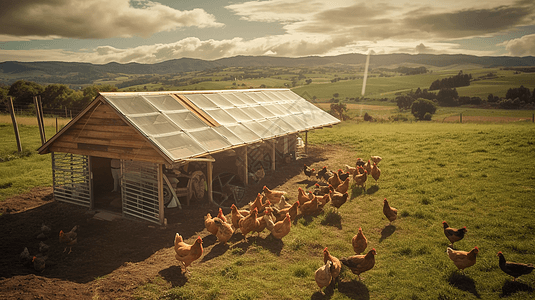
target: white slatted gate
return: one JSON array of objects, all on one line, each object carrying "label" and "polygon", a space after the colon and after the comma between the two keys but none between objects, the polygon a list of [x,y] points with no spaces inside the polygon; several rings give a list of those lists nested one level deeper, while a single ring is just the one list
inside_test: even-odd
[{"label": "white slatted gate", "polygon": [[158,164],[145,162],[129,161],[122,160],[122,168],[123,172],[121,185],[122,191],[122,210],[124,215],[142,219],[160,224],[160,210],[158,192],[158,176],[159,170]]},{"label": "white slatted gate", "polygon": [[88,158],[87,156],[67,153],[59,153],[53,152],[51,158],[52,156],[53,187],[55,200],[70,203],[90,208],[91,206],[91,199],[90,176]]}]

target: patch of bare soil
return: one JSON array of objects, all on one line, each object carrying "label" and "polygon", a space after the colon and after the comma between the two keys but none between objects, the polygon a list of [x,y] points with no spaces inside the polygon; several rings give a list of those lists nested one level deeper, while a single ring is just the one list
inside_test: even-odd
[{"label": "patch of bare soil", "polygon": [[[189,280],[174,257],[173,243],[175,232],[180,233],[186,241],[191,243],[198,235],[204,238],[204,256],[191,267],[206,262],[222,253],[214,237],[209,235],[204,226],[204,216],[209,212],[214,216],[219,208],[207,201],[193,202],[182,209],[174,208],[165,210],[168,226],[161,226],[141,221],[118,218],[112,221],[106,221],[93,218],[94,212],[80,206],[54,201],[51,187],[36,188],[29,193],[18,195],[0,203],[0,241],[0,289],[3,299],[108,299],[132,298],[137,287],[146,283],[156,276],[160,276],[174,286],[183,286]],[[339,147],[326,146],[322,147],[309,147],[308,156],[282,166],[274,173],[267,176],[258,183],[249,186],[245,197],[251,201],[265,184],[269,187],[288,191],[292,200],[297,198],[296,183],[312,186],[315,181],[309,180],[302,172],[303,162],[319,169],[324,165],[337,165],[355,154]],[[20,254],[26,246],[32,256],[38,254],[40,228],[43,223],[51,228],[50,234],[43,240],[49,247],[45,269],[41,272],[35,271],[33,266],[25,266],[19,259]],[[59,243],[58,234],[60,230],[69,231],[74,225],[78,225],[78,243],[72,247],[72,252],[68,254],[69,248],[64,252],[64,245]],[[265,247],[281,247],[281,245],[267,246]],[[229,210],[224,213],[231,214]]]}]

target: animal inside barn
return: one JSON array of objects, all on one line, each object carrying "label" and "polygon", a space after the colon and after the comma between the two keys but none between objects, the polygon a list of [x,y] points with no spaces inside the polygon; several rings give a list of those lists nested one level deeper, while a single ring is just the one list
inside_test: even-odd
[{"label": "animal inside barn", "polygon": [[[239,198],[248,184],[268,175],[280,165],[296,159],[298,136],[311,130],[338,124],[339,120],[287,89],[250,89],[245,90],[100,93],[87,107],[59,132],[39,148],[39,154],[52,153],[52,163],[54,196],[56,200],[80,205],[92,210],[103,210],[160,224],[165,223],[165,208],[190,204],[191,199],[207,199],[222,207],[228,207]],[[120,188],[115,192],[113,172],[119,174]]]}]

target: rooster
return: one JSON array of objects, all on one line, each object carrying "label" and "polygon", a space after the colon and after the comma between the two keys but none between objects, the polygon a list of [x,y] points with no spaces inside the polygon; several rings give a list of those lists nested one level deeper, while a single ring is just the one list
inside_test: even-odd
[{"label": "rooster", "polygon": [[466,232],[467,232],[466,225],[462,228],[458,229],[454,228],[451,228],[446,221],[442,221],[444,232],[444,233],[450,242],[450,247],[454,248],[453,247],[453,243],[457,241],[459,241],[463,239]]},{"label": "rooster", "polygon": [[309,178],[312,176],[314,176],[316,172],[315,173],[315,169],[310,167],[305,164],[304,165],[303,171],[305,175]]},{"label": "rooster", "polygon": [[182,237],[180,234],[176,233],[174,242],[175,258],[183,264],[186,272],[189,273],[187,267],[191,265],[193,261],[198,259],[203,255],[202,239],[199,235],[193,245],[188,244],[184,242]]},{"label": "rooster", "polygon": [[531,273],[535,267],[531,264],[518,263],[512,262],[507,262],[502,252],[500,251],[497,255],[499,258],[499,266],[502,271],[509,275],[513,277],[513,281],[515,281],[519,276]]}]

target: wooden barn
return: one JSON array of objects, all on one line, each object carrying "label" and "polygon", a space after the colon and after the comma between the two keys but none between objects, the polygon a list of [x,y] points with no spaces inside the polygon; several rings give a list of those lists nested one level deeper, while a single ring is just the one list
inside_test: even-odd
[{"label": "wooden barn", "polygon": [[[244,90],[101,93],[78,115],[38,150],[40,154],[52,153],[53,188],[55,200],[80,205],[92,210],[104,210],[161,224],[165,222],[165,207],[179,206],[193,198],[206,198],[221,206],[231,206],[227,200],[233,197],[238,198],[241,191],[251,180],[259,180],[262,175],[268,176],[280,163],[287,163],[296,158],[298,135],[315,129],[333,125],[341,122],[288,89],[250,89]],[[119,188],[115,191],[114,171],[117,176]]]}]

